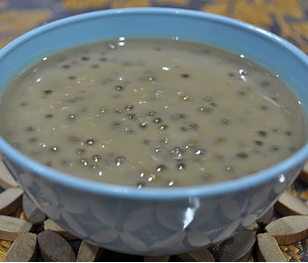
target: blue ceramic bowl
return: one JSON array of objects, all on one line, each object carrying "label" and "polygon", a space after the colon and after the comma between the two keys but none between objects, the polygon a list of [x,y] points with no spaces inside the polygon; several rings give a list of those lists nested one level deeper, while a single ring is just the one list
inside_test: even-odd
[{"label": "blue ceramic bowl", "polygon": [[[178,254],[212,245],[225,239],[249,226],[265,212],[278,198],[281,193],[294,181],[301,169],[308,155],[308,144],[298,151],[293,156],[266,170],[238,179],[217,184],[175,189],[139,189],[128,187],[111,185],[85,180],[56,171],[40,164],[25,156],[9,145],[4,139],[0,137],[0,149],[3,160],[20,185],[40,209],[61,226],[78,237],[108,249],[131,254],[150,255]],[[39,58],[56,51],[80,44],[106,39],[122,37],[154,37],[175,38],[208,43],[246,56],[273,71],[289,84],[300,100],[304,111],[308,113],[308,61],[306,55],[289,43],[275,35],[255,26],[224,17],[200,12],[166,8],[134,8],[93,12],[71,17],[42,26],[20,37],[9,44],[0,51],[0,93],[4,92],[7,85],[14,76]],[[302,122],[308,123],[305,115]]]}]

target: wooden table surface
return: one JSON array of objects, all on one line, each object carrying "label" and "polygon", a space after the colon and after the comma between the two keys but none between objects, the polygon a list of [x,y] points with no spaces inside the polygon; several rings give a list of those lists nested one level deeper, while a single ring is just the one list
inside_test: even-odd
[{"label": "wooden table surface", "polygon": [[[116,8],[148,6],[167,7],[173,7],[197,10],[223,15],[235,18],[261,27],[277,34],[289,41],[306,53],[308,53],[308,0],[0,0],[0,48],[22,34],[38,26],[58,19],[80,13],[97,10]],[[308,239],[307,239],[292,245],[281,247],[289,261],[308,261],[307,249]],[[305,202],[308,198],[308,187],[298,180],[291,187],[289,191]],[[5,244],[0,242],[0,260],[3,259],[3,254],[6,251]],[[113,255],[115,261],[127,260],[132,259]]]}]

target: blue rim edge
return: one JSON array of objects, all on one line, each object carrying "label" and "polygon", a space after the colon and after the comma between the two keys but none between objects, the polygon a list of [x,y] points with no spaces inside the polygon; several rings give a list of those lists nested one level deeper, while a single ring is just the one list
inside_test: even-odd
[{"label": "blue rim edge", "polygon": [[[234,192],[251,188],[276,178],[285,171],[297,167],[308,158],[308,142],[299,150],[293,155],[279,163],[269,168],[256,173],[228,181],[218,183],[199,186],[172,188],[152,188],[138,189],[134,187],[130,187],[114,185],[84,179],[57,171],[41,164],[35,161],[18,151],[8,143],[0,136],[0,150],[8,159],[12,159],[16,163],[22,167],[52,182],[83,191],[95,194],[113,196],[119,198],[124,198],[146,200],[163,200],[167,201],[185,199],[189,197],[200,197],[225,195]],[[10,50],[37,35],[41,33],[65,24],[70,24],[77,20],[84,20],[99,16],[104,12],[104,16],[119,14],[133,14],[141,11],[145,14],[151,14],[155,13],[190,16],[206,19],[223,23],[246,30],[255,32],[265,38],[269,39],[273,42],[277,42],[281,44],[291,51],[301,62],[308,66],[308,60],[306,59],[306,54],[282,38],[270,32],[256,26],[237,20],[219,15],[206,13],[200,11],[170,8],[149,7],[129,8],[98,11],[71,16],[39,27],[32,30],[14,40],[0,50],[0,58],[6,55]]]}]

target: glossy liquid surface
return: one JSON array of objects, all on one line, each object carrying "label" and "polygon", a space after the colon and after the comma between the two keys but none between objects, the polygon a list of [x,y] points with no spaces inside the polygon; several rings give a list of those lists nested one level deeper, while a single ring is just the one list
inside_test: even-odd
[{"label": "glossy liquid surface", "polygon": [[19,150],[34,159],[55,169],[81,177],[108,183],[141,187],[172,187],[208,184],[233,179],[253,173],[277,163],[292,154],[304,144],[304,130],[301,121],[301,110],[296,99],[285,84],[277,77],[243,57],[200,44],[170,40],[148,39],[121,39],[98,43],[69,50],[46,58],[26,71],[12,83],[9,92],[4,96],[0,108],[1,122],[1,135]]}]

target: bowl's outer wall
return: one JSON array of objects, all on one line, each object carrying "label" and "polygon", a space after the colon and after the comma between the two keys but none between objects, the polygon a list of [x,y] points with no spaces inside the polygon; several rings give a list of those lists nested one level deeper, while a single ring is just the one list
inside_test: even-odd
[{"label": "bowl's outer wall", "polygon": [[[226,193],[222,191],[208,196],[205,190],[201,195],[185,195],[181,198],[164,200],[157,198],[143,199],[132,196],[125,198],[120,194],[109,195],[105,193],[76,187],[68,183],[62,184],[50,177],[40,174],[44,169],[32,163],[28,165],[12,158],[12,149],[0,142],[3,160],[20,185],[41,210],[57,223],[77,236],[107,248],[126,253],[148,255],[179,254],[214,244],[224,239],[250,225],[276,201],[278,197],[295,179],[302,167],[305,155],[300,153],[298,160],[284,166],[284,170],[255,185]],[[0,76],[1,80],[0,93],[4,92],[7,85],[15,75],[31,63],[51,53],[74,45],[106,39],[112,39],[122,37],[165,37],[182,40],[189,40],[209,43],[244,55],[271,69],[283,78],[292,87],[303,102],[304,109],[307,111],[308,94],[305,90],[308,82],[307,62],[303,61],[303,54],[279,38],[259,29],[233,20],[199,12],[169,9],[148,9],[139,9],[97,12],[65,19],[35,30],[21,37],[0,51]],[[306,123],[306,116],[302,120]],[[161,193],[157,189],[157,196]]]},{"label": "bowl's outer wall", "polygon": [[150,200],[128,199],[99,195],[56,184],[18,166],[10,160],[4,158],[4,162],[26,193],[44,213],[65,229],[76,236],[107,249],[129,254],[152,255],[176,255],[213,245],[250,226],[270,207],[276,202],[278,197],[292,182],[302,167],[294,168],[261,186],[257,186],[230,194],[202,198],[193,196],[182,200]]}]

